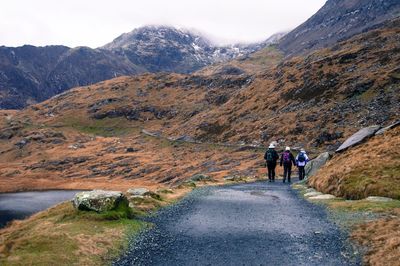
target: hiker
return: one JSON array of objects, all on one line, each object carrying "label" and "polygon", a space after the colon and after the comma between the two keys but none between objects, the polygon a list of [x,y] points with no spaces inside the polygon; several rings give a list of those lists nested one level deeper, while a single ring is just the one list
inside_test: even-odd
[{"label": "hiker", "polygon": [[298,168],[299,174],[299,180],[303,180],[305,177],[305,167],[309,160],[309,158],[306,153],[306,151],[302,148],[299,153],[296,157],[296,164]]},{"label": "hiker", "polygon": [[287,177],[289,184],[291,181],[291,177],[292,165],[296,165],[295,159],[293,155],[290,151],[290,147],[286,147],[285,151],[282,153],[280,162],[280,166],[282,166],[283,164],[284,170],[283,183],[285,183]]},{"label": "hiker", "polygon": [[264,156],[264,158],[266,161],[266,166],[267,164],[269,182],[274,182],[275,180],[275,170],[277,163],[278,158],[279,160],[279,156],[278,154],[275,150],[275,146],[272,144],[270,144],[269,147]]}]

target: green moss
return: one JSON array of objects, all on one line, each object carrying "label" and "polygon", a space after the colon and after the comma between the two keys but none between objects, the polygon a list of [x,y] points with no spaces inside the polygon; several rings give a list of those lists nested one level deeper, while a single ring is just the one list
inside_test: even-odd
[{"label": "green moss", "polygon": [[66,127],[72,128],[83,133],[101,136],[108,137],[117,136],[121,136],[133,133],[138,133],[140,129],[136,126],[134,126],[128,121],[124,118],[112,118],[98,119],[81,119],[77,118],[67,117],[61,123]]},{"label": "green moss", "polygon": [[400,164],[394,164],[390,165],[386,165],[383,167],[377,166],[372,168],[366,169],[359,169],[356,171],[351,171],[341,185],[341,189],[343,196],[349,199],[360,199],[364,198],[368,196],[381,196],[388,197],[396,199],[400,199],[400,183],[398,179],[400,171]]}]

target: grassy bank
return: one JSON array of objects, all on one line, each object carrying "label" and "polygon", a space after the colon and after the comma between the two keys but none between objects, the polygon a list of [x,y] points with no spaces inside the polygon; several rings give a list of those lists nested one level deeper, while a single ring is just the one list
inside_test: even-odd
[{"label": "grassy bank", "polygon": [[336,155],[314,176],[309,178],[309,184],[319,191],[350,199],[362,199],[371,196],[382,196],[389,197],[400,200],[400,126],[385,133],[384,135],[374,137],[366,143],[350,149],[341,154]]},{"label": "grassy bank", "polygon": [[127,246],[127,237],[137,233],[145,224],[134,219],[130,219],[130,214],[123,206],[116,210],[108,213],[100,214],[93,212],[83,212],[75,210],[70,202],[65,202],[33,216],[26,220],[20,221],[15,221],[9,226],[0,231],[0,265],[99,265],[106,264],[116,256]]},{"label": "grassy bank", "polygon": [[149,211],[153,211],[176,202],[193,189],[184,185],[182,188],[173,190],[169,189],[163,189],[153,196],[140,199],[130,199],[130,203],[134,205],[135,209],[128,206],[129,202],[124,201],[119,204],[117,208],[111,211],[100,213],[89,211],[79,211],[74,209],[71,202],[65,202],[38,213],[24,220],[14,221],[6,227],[0,230],[0,265],[108,265],[114,259],[119,256],[121,252],[127,248],[129,238],[134,237],[140,230],[150,225],[138,220],[137,217],[147,215]]}]

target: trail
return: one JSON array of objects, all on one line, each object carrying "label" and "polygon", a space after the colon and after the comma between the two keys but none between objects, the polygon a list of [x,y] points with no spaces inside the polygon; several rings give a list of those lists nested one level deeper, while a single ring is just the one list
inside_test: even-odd
[{"label": "trail", "polygon": [[114,265],[358,265],[359,261],[355,259],[349,260],[351,252],[346,243],[346,238],[332,222],[328,220],[326,212],[322,207],[312,204],[301,198],[286,184],[279,182],[273,183],[260,182],[256,183],[219,187],[213,187],[196,190],[179,203],[162,210],[155,216],[149,219],[155,227],[143,233],[133,240],[127,253],[112,264]]}]

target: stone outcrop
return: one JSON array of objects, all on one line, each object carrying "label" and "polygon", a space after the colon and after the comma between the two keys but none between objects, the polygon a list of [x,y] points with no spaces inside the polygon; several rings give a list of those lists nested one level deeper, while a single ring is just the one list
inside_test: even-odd
[{"label": "stone outcrop", "polygon": [[75,208],[79,210],[87,210],[99,212],[103,212],[112,210],[116,208],[118,204],[126,199],[122,192],[116,191],[92,190],[94,191],[89,191],[81,192],[77,193],[72,201]]},{"label": "stone outcrop", "polygon": [[400,120],[399,120],[394,123],[390,125],[379,130],[374,134],[376,135],[380,135],[385,133],[385,132],[398,126],[400,126]]},{"label": "stone outcrop", "polygon": [[359,144],[371,137],[382,127],[375,125],[373,126],[367,127],[360,130],[354,134],[343,143],[336,151],[337,152],[341,152],[351,147]]},{"label": "stone outcrop", "polygon": [[327,152],[321,153],[318,157],[314,159],[309,162],[308,163],[305,168],[306,176],[306,178],[310,178],[309,177],[314,175],[322,166],[326,164],[326,163],[330,158],[330,154]]}]

